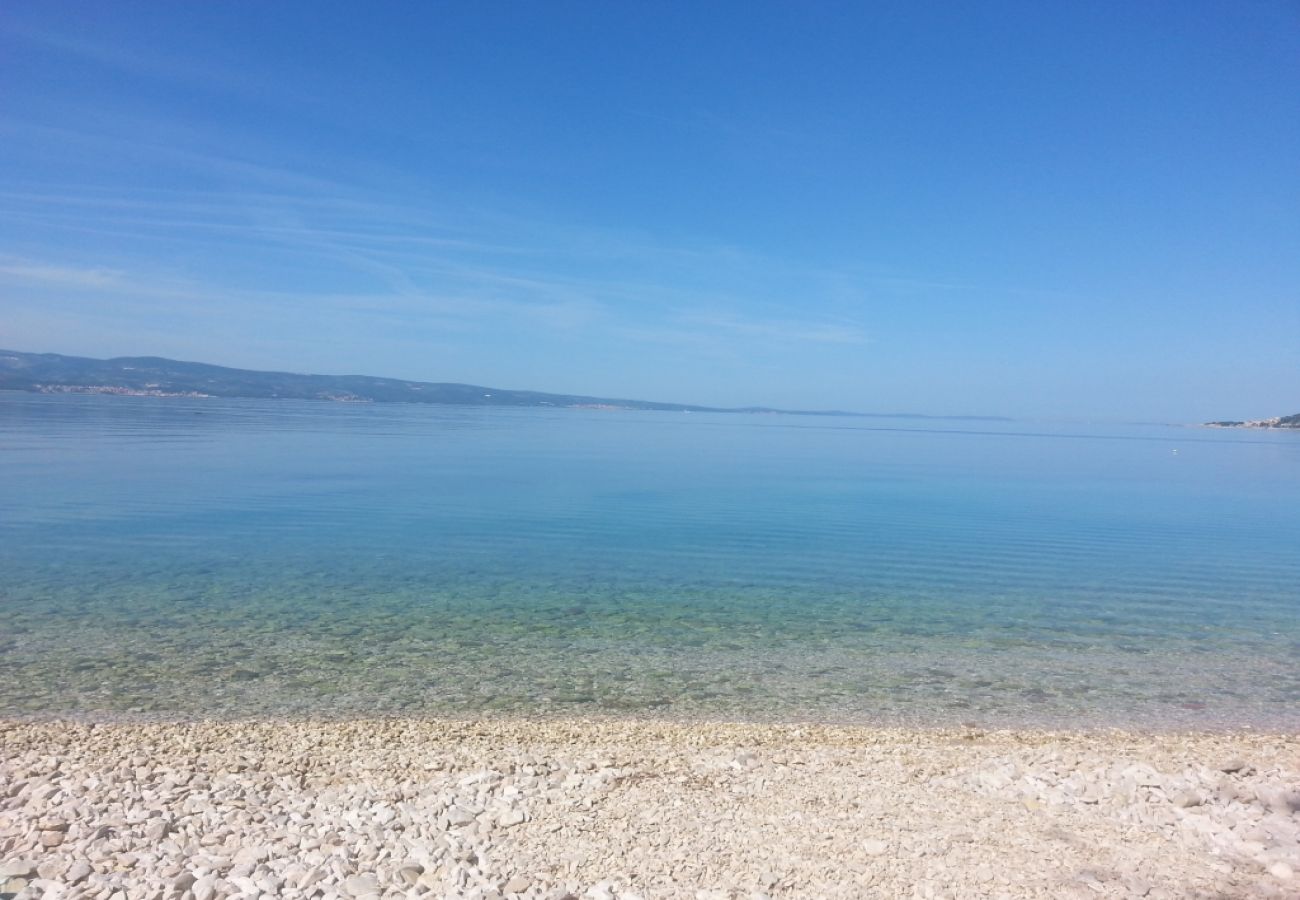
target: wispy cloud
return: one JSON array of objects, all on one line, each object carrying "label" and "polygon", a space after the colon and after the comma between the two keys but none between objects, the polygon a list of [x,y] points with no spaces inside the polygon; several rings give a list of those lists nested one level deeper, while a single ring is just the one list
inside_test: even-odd
[{"label": "wispy cloud", "polygon": [[0,257],[0,279],[59,287],[87,288],[96,289],[110,288],[119,283],[122,277],[122,272],[100,268],[82,268],[70,266],[42,264],[19,260],[9,262]]},{"label": "wispy cloud", "polygon": [[283,82],[249,69],[247,61],[239,66],[220,66],[200,63],[192,56],[183,56],[157,44],[127,46],[118,41],[110,42],[24,25],[10,20],[0,27],[0,33],[70,60],[78,60],[133,75],[237,95],[246,100],[273,101],[298,104],[317,101],[312,96],[287,90]]},{"label": "wispy cloud", "polygon": [[82,153],[122,154],[136,164],[178,174],[130,189],[45,182],[0,183],[0,216],[32,238],[25,254],[0,257],[0,307],[25,308],[29,322],[48,314],[55,334],[79,311],[108,333],[230,334],[231,323],[302,344],[340,334],[371,342],[454,341],[443,350],[487,358],[545,344],[561,355],[579,347],[653,355],[662,347],[703,359],[766,357],[790,347],[853,348],[870,344],[866,323],[825,312],[826,299],[874,291],[869,275],[778,257],[723,243],[680,243],[657,234],[553,221],[496,208],[441,202],[401,181],[377,183],[299,170],[272,154],[213,151],[232,143],[205,139],[201,131],[168,137],[167,122],[62,126],[5,120],[0,130],[78,145]]},{"label": "wispy cloud", "polygon": [[689,327],[724,332],[741,336],[789,342],[830,344],[867,344],[869,340],[865,330],[857,326],[844,323],[794,319],[763,319],[744,316],[733,313],[688,313],[677,316],[678,320]]}]

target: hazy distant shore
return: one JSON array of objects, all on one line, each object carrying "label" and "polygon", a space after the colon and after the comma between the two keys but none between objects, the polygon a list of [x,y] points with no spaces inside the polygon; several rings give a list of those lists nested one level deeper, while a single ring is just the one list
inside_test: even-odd
[{"label": "hazy distant shore", "polygon": [[372,376],[307,374],[243,369],[154,357],[125,357],[105,360],[48,353],[29,353],[0,349],[0,389],[48,395],[96,395],[161,398],[218,399],[305,400],[351,403],[393,403],[491,407],[530,407],[602,410],[769,414],[822,417],[930,419],[983,422],[1008,422],[1013,420],[999,416],[969,415],[930,415],[907,412],[856,412],[834,409],[782,409],[766,406],[725,407],[508,389],[459,383],[423,382]]},{"label": "hazy distant shore", "polygon": [[140,896],[202,900],[225,896],[546,898],[967,897],[1293,897],[1300,863],[1300,735],[1293,733],[1169,733],[860,728],[789,725],[690,724],[613,720],[391,720],[127,724],[0,721],[0,861],[0,892],[22,898]]},{"label": "hazy distant shore", "polygon": [[1203,423],[1203,427],[1220,428],[1276,429],[1285,430],[1300,430],[1300,414],[1281,416],[1258,420],[1222,420]]}]

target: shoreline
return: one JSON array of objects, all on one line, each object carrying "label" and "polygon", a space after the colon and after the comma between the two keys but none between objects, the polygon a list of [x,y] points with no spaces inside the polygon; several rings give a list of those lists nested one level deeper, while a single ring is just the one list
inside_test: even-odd
[{"label": "shoreline", "polygon": [[358,900],[364,897],[571,898],[952,897],[1293,897],[1300,888],[1300,732],[934,727],[698,722],[619,718],[492,717],[123,722],[0,719],[0,895],[181,900],[263,896]]},{"label": "shoreline", "polygon": [[660,710],[641,712],[620,711],[579,713],[562,709],[525,710],[487,710],[475,713],[454,710],[404,713],[383,711],[363,715],[347,709],[334,714],[289,711],[273,714],[260,712],[199,716],[169,712],[65,711],[45,713],[0,712],[0,732],[17,726],[116,727],[152,728],[300,726],[328,728],[361,724],[421,727],[498,726],[530,728],[567,727],[577,723],[599,726],[673,730],[694,729],[756,729],[777,733],[808,729],[863,735],[885,733],[935,736],[995,734],[1028,738],[1035,736],[1085,739],[1124,736],[1140,739],[1212,738],[1257,737],[1300,742],[1300,715],[1295,720],[1263,722],[1208,721],[1196,724],[1171,720],[1138,719],[1105,725],[1099,723],[1100,716],[1080,716],[1074,719],[1032,721],[889,717],[873,719],[825,717],[794,718],[777,712],[769,717],[739,715],[731,718],[703,713],[666,714]]}]

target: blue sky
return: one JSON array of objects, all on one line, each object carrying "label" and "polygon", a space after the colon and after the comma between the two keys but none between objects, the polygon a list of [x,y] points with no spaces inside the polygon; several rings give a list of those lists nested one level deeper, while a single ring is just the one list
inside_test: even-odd
[{"label": "blue sky", "polygon": [[1292,2],[888,3],[238,3],[9,3],[0,9],[0,347],[96,356],[152,354],[258,368],[368,374],[701,403],[1056,418],[1179,421],[1300,411],[1300,5]]}]

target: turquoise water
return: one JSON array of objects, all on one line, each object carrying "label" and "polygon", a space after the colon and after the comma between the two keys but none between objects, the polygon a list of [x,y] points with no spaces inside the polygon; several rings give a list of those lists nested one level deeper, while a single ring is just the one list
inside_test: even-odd
[{"label": "turquoise water", "polygon": [[0,714],[111,717],[403,714],[609,714],[666,717],[913,723],[1300,727],[1300,434],[1146,426],[1066,426],[1014,423],[32,395],[0,395]]}]

